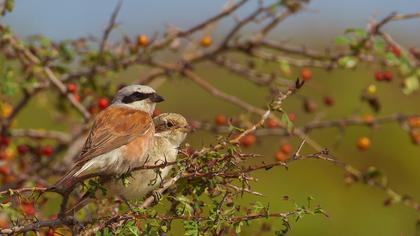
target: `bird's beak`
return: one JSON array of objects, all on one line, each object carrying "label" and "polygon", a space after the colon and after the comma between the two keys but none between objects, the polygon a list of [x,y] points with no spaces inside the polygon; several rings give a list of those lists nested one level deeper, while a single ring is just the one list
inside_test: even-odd
[{"label": "bird's beak", "polygon": [[181,131],[186,133],[190,133],[195,130],[193,128],[192,126],[188,124],[188,125],[185,126],[181,128]]},{"label": "bird's beak", "polygon": [[149,97],[150,101],[157,103],[164,101],[164,98],[161,96],[155,93],[154,93]]}]

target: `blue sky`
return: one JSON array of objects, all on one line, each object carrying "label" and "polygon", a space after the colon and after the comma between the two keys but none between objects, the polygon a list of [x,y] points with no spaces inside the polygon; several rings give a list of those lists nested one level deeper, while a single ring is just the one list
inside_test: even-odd
[{"label": "blue sky", "polygon": [[[6,22],[12,26],[17,34],[24,36],[39,33],[44,34],[55,39],[69,39],[89,35],[100,35],[103,30],[116,3],[116,0],[17,0],[14,12],[6,17]],[[302,13],[289,19],[276,30],[275,34],[280,36],[287,35],[287,39],[295,40],[306,43],[317,38],[332,38],[348,27],[364,27],[369,18],[373,16],[383,16],[393,11],[408,13],[420,11],[420,1],[412,0],[313,0]],[[165,25],[170,24],[185,28],[216,13],[225,4],[226,0],[125,0],[118,19],[122,26],[113,34],[114,38],[123,33],[134,35],[141,33],[151,34],[164,29]],[[407,21],[403,23],[397,22],[388,26],[388,30],[408,44],[416,44],[420,35],[420,19]],[[258,0],[253,0],[254,2],[242,9],[241,13],[249,12]],[[220,27],[218,32],[222,32],[229,24],[229,20]]]}]

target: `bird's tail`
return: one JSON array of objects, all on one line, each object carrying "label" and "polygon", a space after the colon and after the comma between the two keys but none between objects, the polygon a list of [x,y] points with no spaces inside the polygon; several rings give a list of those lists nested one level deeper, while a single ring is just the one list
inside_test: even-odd
[{"label": "bird's tail", "polygon": [[65,215],[74,215],[76,213],[88,204],[91,200],[90,196],[87,193],[83,195],[81,199],[79,199],[77,203],[70,209],[66,211]]},{"label": "bird's tail", "polygon": [[77,181],[77,177],[74,176],[77,171],[77,168],[74,167],[69,171],[60,179],[54,184],[54,188],[63,190],[71,188]]}]

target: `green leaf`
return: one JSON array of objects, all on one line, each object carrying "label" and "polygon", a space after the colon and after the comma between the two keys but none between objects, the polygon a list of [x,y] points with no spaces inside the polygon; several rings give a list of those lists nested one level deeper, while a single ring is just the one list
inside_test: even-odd
[{"label": "green leaf", "polygon": [[384,40],[381,38],[375,38],[374,43],[374,49],[377,51],[383,51],[385,49],[385,45],[386,45]]},{"label": "green leaf", "polygon": [[261,202],[257,201],[253,204],[252,208],[252,212],[257,213],[258,213],[263,209],[265,208],[263,204]]},{"label": "green leaf", "polygon": [[241,221],[234,223],[235,231],[236,235],[237,234],[241,233],[241,227],[243,226],[243,222]]},{"label": "green leaf", "polygon": [[348,37],[340,35],[341,36],[337,36],[335,39],[335,43],[339,45],[347,45],[351,43],[351,41]]},{"label": "green leaf", "polygon": [[14,6],[14,0],[6,0],[5,5],[5,9],[9,12],[11,12],[13,10]]},{"label": "green leaf", "polygon": [[358,37],[362,38],[367,36],[367,32],[364,29],[360,28],[350,28],[348,29],[344,32],[349,33],[353,33]]},{"label": "green leaf", "polygon": [[389,52],[387,53],[386,53],[385,57],[387,61],[391,66],[395,65],[399,65],[400,63],[400,58],[396,57],[393,53]]},{"label": "green leaf", "polygon": [[403,93],[407,95],[408,95],[415,91],[419,89],[419,84],[418,77],[417,77],[413,75],[409,77],[404,80],[404,84]]},{"label": "green leaf", "polygon": [[358,61],[357,58],[349,56],[345,56],[345,57],[340,58],[338,62],[339,65],[345,68],[349,69],[354,68],[357,64]]},{"label": "green leaf", "polygon": [[291,68],[289,63],[285,60],[282,60],[278,63],[280,63],[280,69],[284,74],[289,75],[291,74]]},{"label": "green leaf", "polygon": [[184,221],[184,235],[189,236],[198,236],[199,234],[199,224],[197,222],[193,221]]},{"label": "green leaf", "polygon": [[15,72],[10,68],[8,67],[3,70],[0,71],[0,78],[1,76],[0,83],[0,94],[2,94],[8,96],[14,95],[17,91],[18,87],[18,85],[15,80],[16,79],[15,74]]},{"label": "green leaf", "polygon": [[285,124],[286,124],[288,130],[290,133],[293,128],[293,124],[290,120],[286,112],[283,112],[281,118],[282,123]]}]

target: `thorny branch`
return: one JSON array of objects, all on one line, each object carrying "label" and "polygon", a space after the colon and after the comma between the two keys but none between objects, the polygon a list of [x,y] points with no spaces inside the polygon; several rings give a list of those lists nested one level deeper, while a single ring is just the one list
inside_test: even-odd
[{"label": "thorny branch", "polygon": [[[387,44],[405,52],[409,52],[381,29],[390,22],[411,19],[420,17],[420,13],[404,14],[392,13],[379,21],[369,23],[367,34],[358,40],[356,47],[341,51],[328,48],[323,52],[303,46],[297,46],[265,38],[280,23],[303,8],[306,1],[288,1],[279,12],[272,12],[279,3],[269,5],[259,4],[256,9],[244,17],[237,20],[235,24],[218,43],[208,49],[198,50],[190,55],[182,52],[182,47],[175,42],[191,42],[197,32],[204,31],[206,27],[231,16],[249,1],[243,0],[233,3],[219,13],[185,30],[171,29],[161,38],[157,38],[141,48],[126,38],[121,42],[109,43],[108,39],[116,23],[118,13],[123,1],[119,1],[101,38],[93,41],[99,42],[99,48],[96,53],[97,59],[64,72],[57,69],[58,58],[45,57],[33,46],[27,45],[16,37],[5,25],[0,25],[1,38],[0,43],[2,53],[15,58],[26,73],[25,79],[35,77],[36,84],[21,88],[22,97],[14,105],[11,112],[1,121],[2,135],[8,135],[15,138],[48,139],[57,141],[57,150],[64,150],[82,138],[88,127],[86,123],[92,116],[83,102],[79,101],[73,93],[69,93],[65,83],[72,81],[81,81],[86,78],[91,82],[109,72],[118,72],[137,65],[146,65],[150,71],[138,81],[148,84],[161,77],[167,78],[181,75],[211,95],[260,117],[259,121],[247,127],[239,127],[240,132],[221,140],[214,146],[206,146],[189,154],[182,150],[184,158],[174,162],[168,162],[157,165],[145,165],[132,170],[163,168],[170,165],[184,167],[171,178],[167,179],[157,191],[161,194],[173,191],[180,180],[192,181],[222,177],[226,179],[223,199],[219,202],[219,206],[224,205],[228,191],[261,195],[250,188],[249,182],[253,180],[251,173],[260,170],[267,170],[277,166],[287,167],[290,163],[298,160],[313,159],[323,160],[334,164],[346,172],[348,182],[358,182],[374,186],[384,191],[390,198],[387,203],[400,203],[419,211],[419,203],[412,198],[399,193],[371,172],[376,170],[361,171],[341,161],[309,137],[308,133],[313,130],[334,127],[341,129],[359,125],[374,127],[384,123],[395,122],[399,123],[408,131],[407,120],[419,115],[396,114],[367,120],[356,117],[322,121],[312,121],[290,131],[282,121],[276,117],[275,111],[282,113],[282,102],[302,86],[300,80],[292,87],[293,83],[276,73],[270,73],[236,60],[232,54],[238,53],[248,58],[272,62],[280,62],[296,67],[317,67],[329,70],[340,67],[340,59],[351,56],[357,58],[361,61],[371,63],[377,60],[375,53],[361,49],[380,36]],[[113,227],[131,220],[147,219],[151,216],[141,212],[130,212],[110,217],[101,217],[95,222],[88,221],[78,222],[73,218],[65,215],[68,200],[76,185],[63,191],[47,187],[24,187],[0,191],[0,195],[18,199],[36,194],[40,196],[48,192],[58,193],[63,199],[59,215],[56,219],[18,222],[12,227],[0,230],[0,234],[14,234],[66,226],[74,233],[83,233],[83,227],[90,227],[85,233],[92,233],[107,227]],[[77,132],[70,134],[64,132],[28,129],[13,129],[11,123],[36,95],[52,89],[56,90],[84,119]],[[218,89],[208,79],[201,76],[196,67],[205,62],[210,62],[251,81],[259,86],[271,89],[279,87],[282,92],[275,94],[273,103],[275,108],[266,110],[246,102],[240,98]],[[248,160],[259,155],[241,153],[238,147],[242,138],[249,134],[284,136],[295,136],[303,140],[297,152],[285,162],[263,163],[259,165],[241,165]],[[234,223],[269,217],[279,217],[285,219],[298,213],[292,211],[284,213],[252,213],[229,218],[228,223]],[[154,215],[156,219],[169,222],[176,219],[200,221],[204,221],[207,216],[199,215]],[[47,174],[42,171],[53,161],[34,165],[33,173],[20,179],[23,183],[38,174],[42,177],[51,177],[50,173],[61,173],[66,170],[57,170]],[[194,122],[196,128],[231,134],[231,128],[226,126],[216,126],[207,122]],[[252,36],[242,37],[239,33],[251,23],[266,23]],[[162,61],[158,55],[170,50],[180,51],[181,56],[173,61]],[[83,39],[72,42],[82,58],[87,50]],[[207,156],[227,149],[231,151],[217,157],[220,163],[208,161]],[[155,200],[150,195],[138,206],[138,210],[150,207]],[[273,129],[263,127],[268,118],[278,121],[281,126]],[[302,147],[306,143],[315,150],[315,154],[302,154]],[[414,69],[419,65],[414,55],[407,53],[409,63]],[[90,178],[96,178],[98,173],[78,179],[77,185]],[[231,179],[240,180],[243,186],[236,186]],[[104,54],[109,54],[112,60],[104,59]],[[54,45],[50,50],[57,50],[58,46]]]}]

